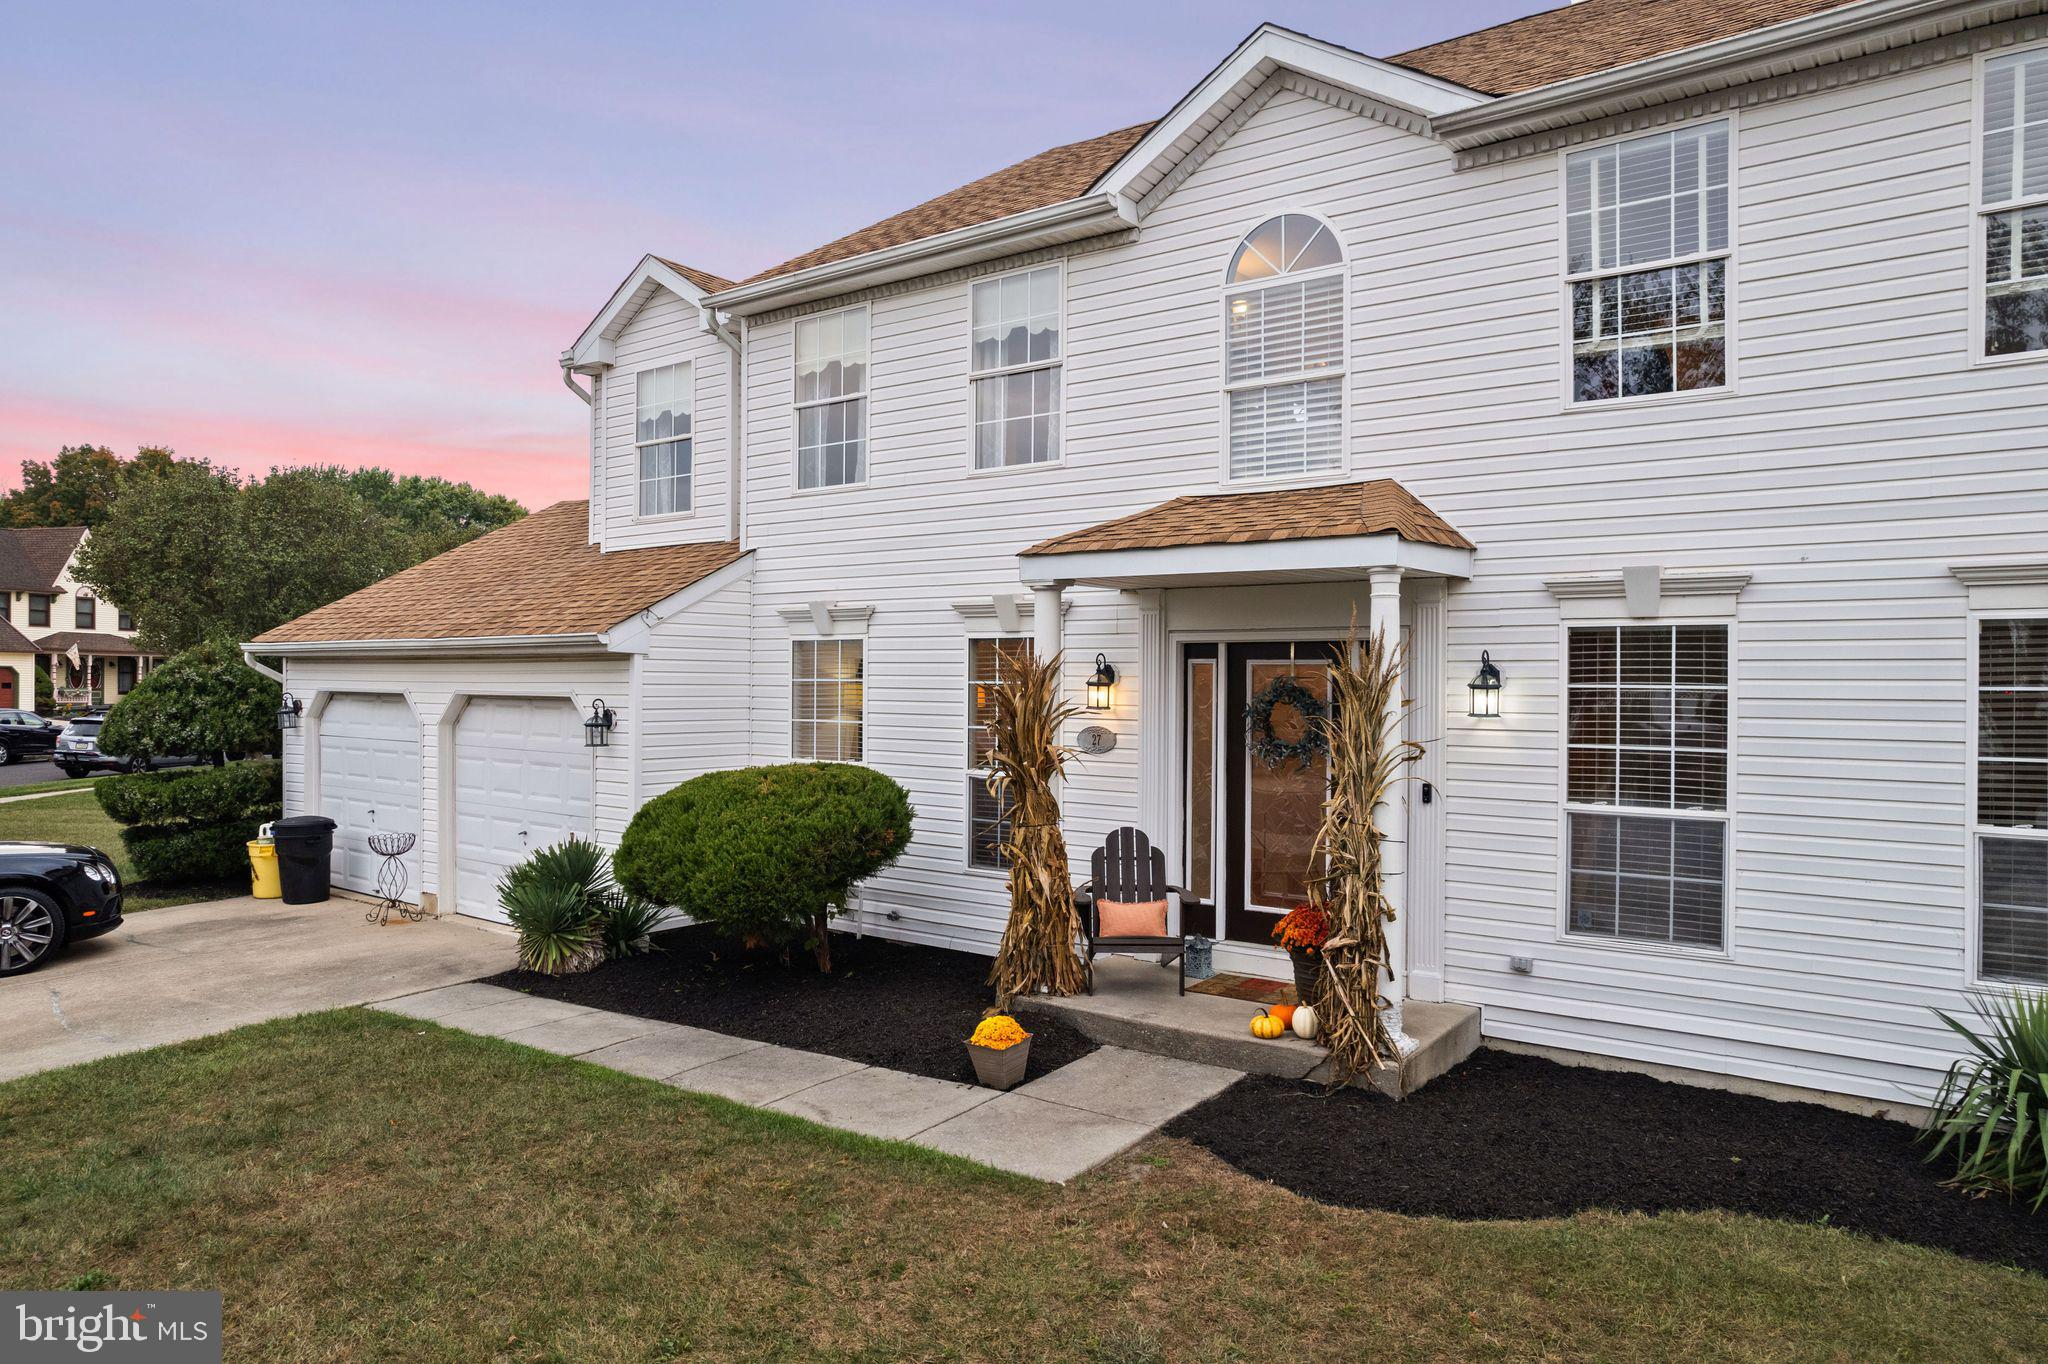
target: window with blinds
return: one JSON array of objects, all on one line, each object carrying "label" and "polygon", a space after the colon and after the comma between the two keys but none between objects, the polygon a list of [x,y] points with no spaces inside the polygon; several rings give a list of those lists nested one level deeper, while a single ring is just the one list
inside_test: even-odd
[{"label": "window with blinds", "polygon": [[1988,357],[2012,356],[2048,350],[2048,46],[1986,60],[1983,72],[1980,210],[1984,244],[1982,353]]},{"label": "window with blinds", "polygon": [[1576,627],[1569,634],[1566,778],[1569,926],[1573,933],[1718,949],[1724,945],[1728,764],[1728,629],[1719,625]]},{"label": "window with blinds", "polygon": [[988,779],[994,770],[989,759],[994,749],[995,691],[1012,680],[1015,661],[1032,656],[1032,644],[1027,640],[983,638],[968,641],[968,764],[967,799],[970,866],[1001,869],[1009,866],[1004,850],[1010,839],[1010,800],[990,787]]},{"label": "window with blinds", "polygon": [[864,640],[798,640],[793,642],[791,755],[798,761],[860,761],[863,756],[864,701]]},{"label": "window with blinds", "polygon": [[1976,799],[1979,919],[1979,973],[1984,978],[2048,984],[2048,618],[2025,620],[1985,620],[1979,626],[1978,649]]},{"label": "window with blinds", "polygon": [[1727,282],[1729,258],[1729,124],[1719,122],[1631,139],[1571,154],[1566,159],[1566,289],[1572,340],[1572,400],[1579,403],[1719,388],[1726,383]]},{"label": "window with blinds", "polygon": [[1308,215],[1290,214],[1267,220],[1244,239],[1233,258],[1225,300],[1225,384],[1228,401],[1229,476],[1236,481],[1285,477],[1341,468],[1344,331],[1344,280],[1342,252],[1328,227]]}]

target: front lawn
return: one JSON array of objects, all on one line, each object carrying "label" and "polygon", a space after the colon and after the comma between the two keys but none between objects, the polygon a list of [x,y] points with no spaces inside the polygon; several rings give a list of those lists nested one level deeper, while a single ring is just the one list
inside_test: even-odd
[{"label": "front lawn", "polygon": [[248,894],[247,880],[232,884],[213,883],[181,886],[159,886],[137,881],[136,872],[120,836],[120,826],[105,814],[89,784],[67,794],[14,802],[0,802],[0,840],[16,839],[82,844],[98,848],[113,858],[126,890],[124,913]]},{"label": "front lawn", "polygon": [[2048,1351],[2048,1279],[1842,1232],[1713,1212],[1468,1223],[1328,1207],[1241,1176],[1194,1148],[1160,1138],[1069,1188],[1036,1185],[914,1149],[847,1136],[511,1045],[388,1015],[350,1010],[301,1017],[0,1085],[0,1285],[52,1289],[89,1276],[106,1288],[219,1288],[225,1295],[230,1359],[597,1362],[769,1358],[884,1360],[1543,1360],[2029,1359]]}]

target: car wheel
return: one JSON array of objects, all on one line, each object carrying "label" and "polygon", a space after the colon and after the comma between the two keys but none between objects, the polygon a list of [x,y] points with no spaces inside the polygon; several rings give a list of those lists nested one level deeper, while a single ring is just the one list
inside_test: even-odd
[{"label": "car wheel", "polygon": [[0,766],[3,766],[13,761],[14,755],[12,750],[0,744]]},{"label": "car wheel", "polygon": [[0,977],[32,970],[58,951],[66,940],[65,916],[48,897],[35,891],[15,887],[0,894]]}]

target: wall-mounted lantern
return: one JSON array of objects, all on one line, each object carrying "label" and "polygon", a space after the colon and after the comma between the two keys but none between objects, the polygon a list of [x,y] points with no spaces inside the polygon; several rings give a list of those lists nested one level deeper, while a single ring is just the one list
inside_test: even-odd
[{"label": "wall-mounted lantern", "polygon": [[300,725],[300,719],[303,709],[302,703],[287,691],[282,697],[282,703],[277,713],[278,728],[282,731],[296,730]]},{"label": "wall-mounted lantern", "polygon": [[601,699],[592,702],[590,715],[583,723],[586,747],[604,747],[608,745],[608,737],[615,725],[615,714]]},{"label": "wall-mounted lantern", "polygon": [[1491,664],[1489,652],[1483,651],[1479,671],[1468,685],[1470,696],[1469,716],[1496,719],[1501,713],[1502,675],[1497,667]]},{"label": "wall-mounted lantern", "polygon": [[1087,710],[1098,712],[1107,711],[1112,707],[1114,687],[1117,679],[1117,672],[1099,652],[1095,661],[1095,670],[1086,683]]}]

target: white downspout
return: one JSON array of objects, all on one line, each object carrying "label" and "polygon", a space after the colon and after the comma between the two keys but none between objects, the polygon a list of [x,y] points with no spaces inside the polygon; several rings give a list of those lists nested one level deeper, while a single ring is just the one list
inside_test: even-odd
[{"label": "white downspout", "polygon": [[245,644],[241,650],[244,661],[250,668],[282,685],[286,680],[283,673],[258,661],[251,647]]},{"label": "white downspout", "polygon": [[714,308],[699,304],[700,326],[728,348],[732,355],[730,367],[728,430],[729,455],[728,486],[728,539],[736,543],[741,541],[744,464],[744,344],[741,334],[736,334],[728,323],[721,323]]}]

